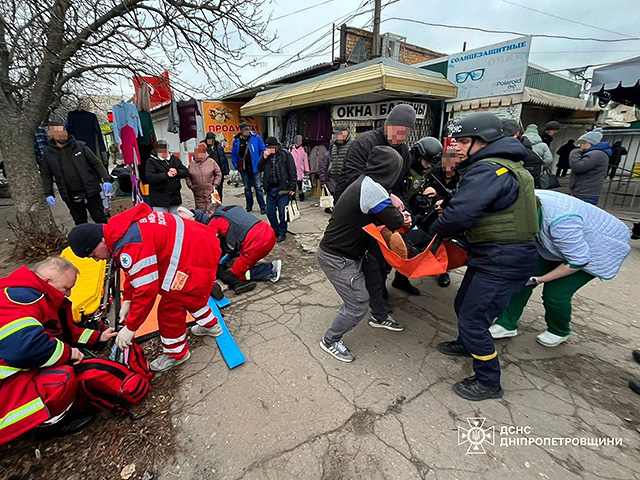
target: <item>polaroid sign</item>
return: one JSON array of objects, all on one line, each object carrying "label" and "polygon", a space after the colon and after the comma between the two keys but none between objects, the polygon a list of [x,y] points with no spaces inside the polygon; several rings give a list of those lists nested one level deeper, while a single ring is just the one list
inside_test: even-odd
[{"label": "polaroid sign", "polygon": [[493,45],[448,56],[448,66],[447,79],[459,88],[456,100],[471,99],[521,93],[524,88],[528,61],[531,45],[531,37],[527,36]]},{"label": "polaroid sign", "polygon": [[427,104],[403,101],[391,101],[385,102],[362,104],[355,104],[332,106],[332,119],[335,121],[360,121],[384,119],[388,116],[390,112],[396,105],[403,104],[409,104],[415,108],[417,119],[425,119],[427,112]]}]

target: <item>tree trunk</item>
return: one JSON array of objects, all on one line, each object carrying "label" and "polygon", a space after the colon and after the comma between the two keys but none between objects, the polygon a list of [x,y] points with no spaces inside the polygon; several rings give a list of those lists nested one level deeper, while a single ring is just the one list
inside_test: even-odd
[{"label": "tree trunk", "polygon": [[34,156],[34,132],[33,127],[24,116],[8,112],[0,129],[0,145],[7,175],[16,209],[16,215],[18,220],[27,224],[33,223],[36,228],[45,232],[52,232],[58,230],[53,218],[51,210],[45,200],[40,176]]}]

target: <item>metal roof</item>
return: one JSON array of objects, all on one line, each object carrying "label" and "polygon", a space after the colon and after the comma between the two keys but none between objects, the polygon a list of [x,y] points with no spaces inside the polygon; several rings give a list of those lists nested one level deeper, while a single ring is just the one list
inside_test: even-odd
[{"label": "metal roof", "polygon": [[242,114],[247,116],[276,115],[286,110],[312,105],[381,100],[404,97],[431,99],[450,99],[456,97],[457,87],[445,79],[443,75],[407,65],[385,58],[377,58],[372,60],[289,85],[261,92],[253,99],[242,107]]}]

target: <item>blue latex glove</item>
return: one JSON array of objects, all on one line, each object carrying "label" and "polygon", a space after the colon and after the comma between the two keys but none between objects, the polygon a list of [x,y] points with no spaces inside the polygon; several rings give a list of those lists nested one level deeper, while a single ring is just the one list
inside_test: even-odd
[{"label": "blue latex glove", "polygon": [[108,182],[104,182],[103,185],[103,189],[106,195],[107,194],[112,192],[112,183]]},{"label": "blue latex glove", "polygon": [[51,206],[55,206],[56,202],[54,197],[52,196],[47,196],[46,198],[46,202]]}]

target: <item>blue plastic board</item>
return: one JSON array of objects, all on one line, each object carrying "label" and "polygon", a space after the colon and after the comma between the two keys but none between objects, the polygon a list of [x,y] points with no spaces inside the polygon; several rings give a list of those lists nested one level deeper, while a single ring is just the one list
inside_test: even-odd
[{"label": "blue plastic board", "polygon": [[215,299],[210,298],[208,305],[212,309],[213,313],[218,319],[223,331],[222,335],[216,337],[216,341],[223,357],[230,369],[232,369],[246,362],[246,359],[239,348],[237,344],[231,335],[223,319]]},{"label": "blue plastic board", "polygon": [[230,300],[227,299],[225,295],[221,300],[215,300],[217,304],[217,306],[221,309],[231,304]]}]

